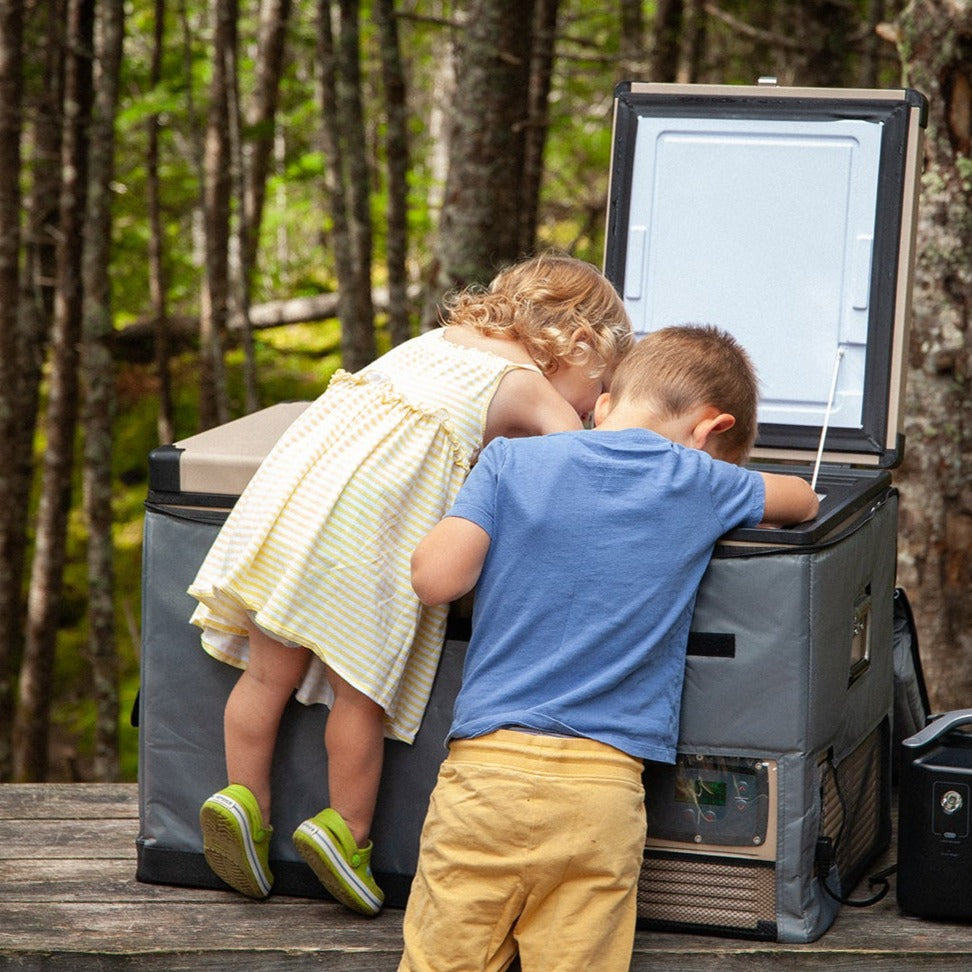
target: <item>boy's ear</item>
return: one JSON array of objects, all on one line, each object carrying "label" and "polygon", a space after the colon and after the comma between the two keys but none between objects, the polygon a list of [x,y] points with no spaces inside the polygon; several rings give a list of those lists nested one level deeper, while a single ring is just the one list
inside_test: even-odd
[{"label": "boy's ear", "polygon": [[595,426],[600,425],[607,417],[610,413],[613,407],[610,392],[603,392],[598,397],[595,403],[593,414],[594,422]]},{"label": "boy's ear", "polygon": [[696,449],[706,450],[707,445],[715,445],[709,440],[733,428],[736,423],[735,417],[729,413],[719,412],[713,407],[709,407],[695,426],[692,433],[693,444]]}]

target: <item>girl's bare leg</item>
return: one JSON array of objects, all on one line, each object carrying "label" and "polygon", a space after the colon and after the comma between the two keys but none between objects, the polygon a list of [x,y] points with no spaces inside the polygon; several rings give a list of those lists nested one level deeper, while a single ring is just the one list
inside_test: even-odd
[{"label": "girl's bare leg", "polygon": [[328,782],[331,807],[341,815],[359,846],[363,846],[369,838],[381,775],[384,746],[383,724],[384,712],[379,705],[328,669],[328,678],[335,696],[325,727],[325,743],[328,761]]},{"label": "girl's bare leg", "polygon": [[310,659],[310,652],[306,649],[285,646],[258,629],[250,625],[249,663],[230,694],[224,713],[224,733],[228,782],[245,785],[257,799],[265,826],[271,821],[271,767],[280,721],[286,704],[303,677]]}]

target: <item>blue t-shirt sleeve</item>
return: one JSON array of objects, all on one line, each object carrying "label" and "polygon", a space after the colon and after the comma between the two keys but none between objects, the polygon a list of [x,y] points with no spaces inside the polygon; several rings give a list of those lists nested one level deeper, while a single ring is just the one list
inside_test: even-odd
[{"label": "blue t-shirt sleeve", "polygon": [[476,463],[460,490],[452,507],[447,515],[466,519],[478,525],[492,536],[493,532],[498,472],[504,462],[508,446],[507,439],[497,438],[492,441],[482,451]]},{"label": "blue t-shirt sleeve", "polygon": [[727,531],[740,526],[755,526],[763,520],[765,505],[765,483],[762,476],[757,472],[717,460],[711,460],[709,481],[713,505],[717,516]]}]

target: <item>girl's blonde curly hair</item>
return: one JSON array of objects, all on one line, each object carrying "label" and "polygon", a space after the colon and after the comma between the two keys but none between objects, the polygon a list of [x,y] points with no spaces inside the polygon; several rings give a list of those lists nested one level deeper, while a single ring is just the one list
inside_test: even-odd
[{"label": "girl's blonde curly hair", "polygon": [[499,273],[487,288],[471,287],[448,296],[444,302],[443,325],[469,325],[483,333],[517,340],[525,349],[545,376],[556,372],[561,360],[569,357],[576,363],[589,364],[592,379],[610,373],[634,343],[631,324],[621,299],[609,281],[591,264],[565,255],[545,253],[510,266]]}]

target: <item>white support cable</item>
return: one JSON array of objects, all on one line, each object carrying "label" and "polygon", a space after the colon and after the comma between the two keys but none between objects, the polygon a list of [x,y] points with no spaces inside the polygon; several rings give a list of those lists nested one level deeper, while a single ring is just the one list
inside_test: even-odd
[{"label": "white support cable", "polygon": [[842,346],[837,351],[833,372],[827,407],[821,432],[817,454],[810,487],[815,491],[824,449],[825,442],[836,393],[838,375],[841,361],[845,350]]}]

